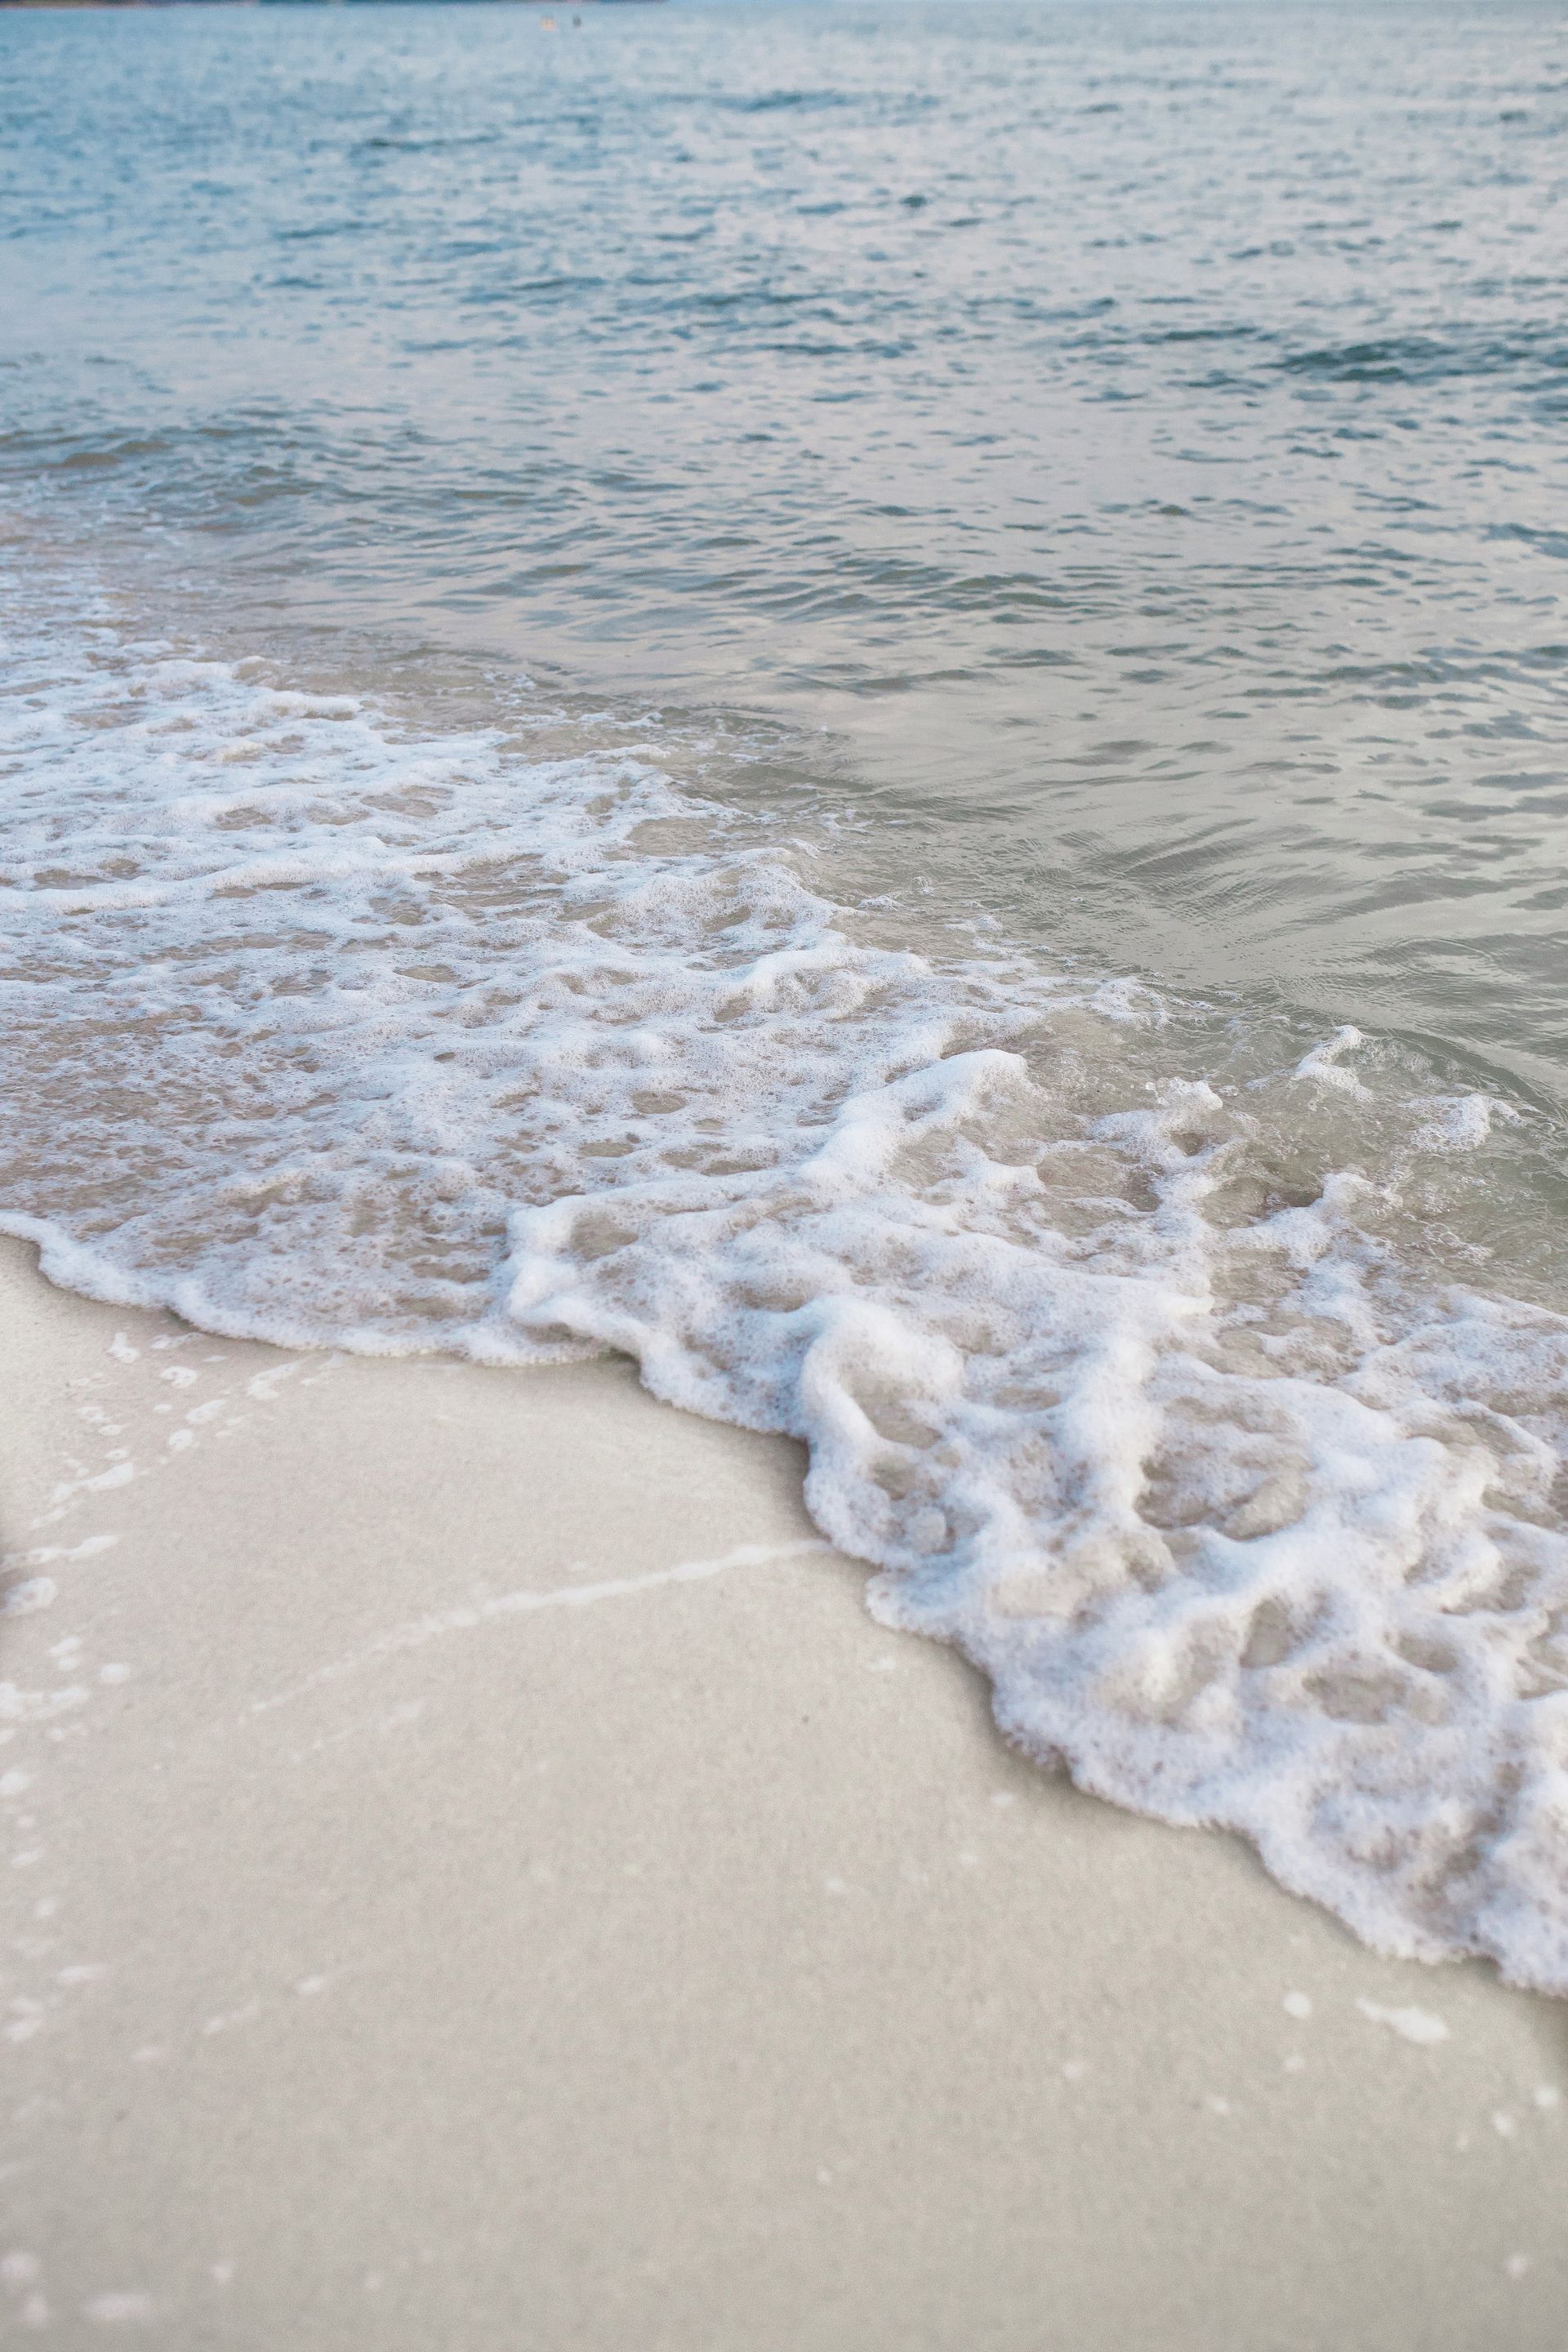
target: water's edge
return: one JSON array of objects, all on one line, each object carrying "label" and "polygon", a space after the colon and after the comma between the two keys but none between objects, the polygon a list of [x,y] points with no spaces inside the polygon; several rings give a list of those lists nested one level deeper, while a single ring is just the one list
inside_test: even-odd
[{"label": "water's edge", "polygon": [[954,1643],[991,1678],[1003,1732],[1098,1795],[1169,1821],[1224,1824],[1251,1840],[1273,1874],[1392,1954],[1491,1956],[1515,1982],[1568,1991],[1568,1906],[1558,1864],[1568,1797],[1567,1325],[1529,1251],[1557,1147],[1529,1107],[1462,1085],[1392,1041],[1160,992],[888,900],[837,900],[833,831],[749,818],[669,782],[648,748],[539,756],[515,727],[418,735],[361,697],[299,693],[260,662],[219,660],[101,628],[35,629],[14,614],[1,891],[15,950],[1,977],[11,1070],[0,1227],[38,1243],[48,1279],[118,1304],[158,1305],[226,1336],[521,1363],[611,1347],[635,1358],[652,1393],[691,1411],[806,1442],[806,1507],[828,1538],[877,1569],[871,1604],[887,1621]]}]

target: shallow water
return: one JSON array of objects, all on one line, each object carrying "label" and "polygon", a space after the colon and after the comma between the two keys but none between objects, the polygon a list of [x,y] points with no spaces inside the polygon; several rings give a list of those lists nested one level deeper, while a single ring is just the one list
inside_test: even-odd
[{"label": "shallow water", "polygon": [[6,1126],[0,1209],[63,1281],[279,1339],[523,1357],[623,1346],[660,1394],[811,1442],[811,1507],[834,1538],[881,1565],[876,1606],[961,1643],[992,1672],[1007,1728],[1120,1801],[1245,1829],[1279,1873],[1394,1949],[1493,1951],[1521,1978],[1568,1990],[1567,1196],[1557,1117],[1563,1080],[1561,536],[1551,528],[1564,406],[1562,212],[1568,47],[1552,10],[1257,6],[565,10],[553,35],[515,7],[147,12],[3,20],[5,344]]}]

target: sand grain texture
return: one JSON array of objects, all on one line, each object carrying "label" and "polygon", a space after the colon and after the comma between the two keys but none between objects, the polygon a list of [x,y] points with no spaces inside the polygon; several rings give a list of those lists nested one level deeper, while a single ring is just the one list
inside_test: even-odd
[{"label": "sand grain texture", "polygon": [[[880,1630],[860,1607],[861,1570],[815,1542],[793,1449],[673,1414],[614,1363],[535,1372],[279,1354],[51,1291],[20,1244],[0,1253],[7,1615],[0,1621],[8,2142],[0,2340],[351,2352],[1545,2352],[1561,2342],[1568,2179],[1568,2017],[1475,1969],[1386,1963],[1273,1886],[1235,1843],[1131,1820],[1040,1777],[995,1738],[977,1679],[949,1653]],[[1447,2041],[1383,2022],[1415,2011],[1442,2020]]]}]

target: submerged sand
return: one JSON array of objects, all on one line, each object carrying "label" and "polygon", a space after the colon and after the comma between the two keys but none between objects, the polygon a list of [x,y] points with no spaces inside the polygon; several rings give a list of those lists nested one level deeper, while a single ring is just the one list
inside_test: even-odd
[{"label": "submerged sand", "polygon": [[1237,1843],[1131,1819],[1039,1774],[996,1738],[979,1680],[952,1654],[879,1628],[861,1608],[862,1570],[822,1545],[802,1511],[797,1451],[666,1410],[617,1362],[535,1371],[281,1353],[52,1291],[24,1244],[0,1244],[5,1577],[0,1705],[8,2110],[0,2337],[300,2352],[1529,2352],[1560,2345],[1568,2264],[1568,2010],[1501,1987],[1489,1970],[1384,1961],[1272,1885]]}]

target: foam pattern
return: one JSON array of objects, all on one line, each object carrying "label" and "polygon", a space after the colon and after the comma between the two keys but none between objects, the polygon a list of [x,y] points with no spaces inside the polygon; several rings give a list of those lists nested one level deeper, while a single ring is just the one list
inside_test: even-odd
[{"label": "foam pattern", "polygon": [[1568,1324],[1549,1302],[1510,1295],[1506,1237],[1538,1223],[1542,1122],[1378,1041],[1053,967],[981,931],[880,903],[834,903],[832,834],[748,819],[671,784],[648,750],[545,758],[504,727],[421,735],[356,699],[289,692],[266,671],[58,631],[13,642],[0,757],[5,1118],[0,1223],[37,1239],[53,1278],[103,1297],[168,1305],[204,1327],[295,1344],[449,1349],[512,1363],[624,1349],[656,1394],[698,1412],[806,1441],[809,1508],[827,1536],[878,1568],[871,1604],[886,1620],[957,1643],[990,1676],[1005,1733],[1102,1796],[1172,1821],[1223,1823],[1251,1838],[1273,1872],[1392,1952],[1493,1955],[1516,1980],[1568,1992]]}]

